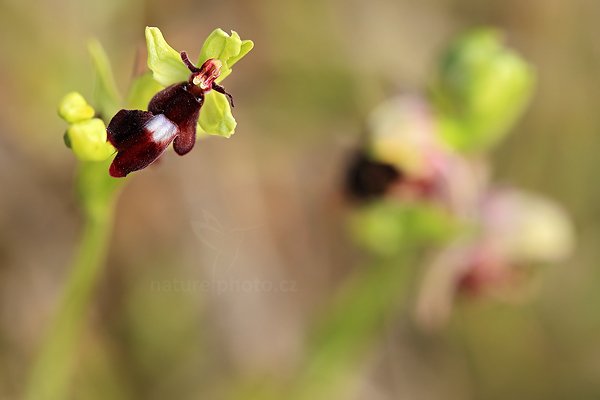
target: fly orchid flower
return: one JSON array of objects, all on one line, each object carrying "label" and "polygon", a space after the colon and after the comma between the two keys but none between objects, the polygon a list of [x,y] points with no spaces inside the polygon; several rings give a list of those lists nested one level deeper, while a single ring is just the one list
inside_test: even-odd
[{"label": "fly orchid flower", "polygon": [[220,29],[215,29],[204,42],[197,64],[192,63],[185,52],[178,52],[168,45],[159,29],[155,27],[147,27],[145,32],[148,55],[148,66],[152,73],[142,75],[133,84],[127,100],[128,107],[117,112],[120,101],[110,75],[102,72],[110,71],[108,60],[96,46],[91,48],[99,72],[100,82],[105,84],[100,86],[98,103],[105,105],[100,109],[101,115],[114,115],[106,128],[107,146],[116,149],[117,153],[109,169],[110,176],[123,177],[130,173],[144,168],[158,159],[172,142],[176,154],[185,155],[194,147],[197,132],[228,137],[235,132],[236,122],[231,112],[233,98],[219,83],[232,72],[232,66],[254,48],[251,40],[242,40],[234,30],[230,35]]},{"label": "fly orchid flower", "polygon": [[148,111],[136,110],[120,110],[112,119],[107,127],[108,141],[116,148],[118,152],[109,169],[110,175],[114,177],[124,177],[129,173],[146,167],[159,158],[172,142],[176,153],[183,156],[193,149],[196,139],[196,131],[200,110],[204,102],[206,93],[213,90],[226,96],[233,108],[233,98],[224,88],[215,81],[221,75],[222,62],[217,59],[208,59],[199,69],[189,59],[186,52],[180,52],[181,59],[190,71],[190,75],[188,81],[172,85],[159,92],[153,97],[148,105]]},{"label": "fly orchid flower", "polygon": [[[232,67],[254,47],[252,40],[244,40],[233,30],[230,35],[220,29],[215,29],[207,38],[202,46],[197,65],[191,62],[186,52],[178,52],[168,45],[159,29],[155,27],[146,27],[145,34],[148,53],[148,66],[151,72],[142,75],[133,82],[127,98],[125,108],[117,112],[123,104],[115,83],[108,58],[99,43],[95,41],[90,42],[89,49],[98,78],[93,103],[97,109],[92,108],[79,93],[73,92],[64,97],[59,106],[59,114],[69,125],[65,137],[65,142],[80,160],[104,162],[116,153],[108,171],[112,177],[124,177],[130,173],[144,168],[158,159],[172,142],[176,154],[185,155],[194,147],[197,133],[230,137],[234,132],[237,124],[231,112],[233,98],[219,83],[232,72]],[[101,117],[113,116],[107,127]]]},{"label": "fly orchid flower", "polygon": [[415,96],[406,95],[396,97],[381,104],[372,112],[368,121],[368,138],[365,148],[360,150],[349,166],[346,184],[347,193],[356,200],[368,200],[394,193],[401,189],[416,194],[423,194],[432,190],[434,170],[433,162],[441,151],[434,134],[429,111],[425,102]]}]

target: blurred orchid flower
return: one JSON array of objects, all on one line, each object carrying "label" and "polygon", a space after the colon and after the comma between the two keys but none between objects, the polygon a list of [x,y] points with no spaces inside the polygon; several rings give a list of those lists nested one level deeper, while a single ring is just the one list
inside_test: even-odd
[{"label": "blurred orchid flower", "polygon": [[401,95],[386,101],[373,111],[368,120],[368,130],[369,134],[366,148],[353,160],[347,176],[347,191],[351,196],[360,200],[366,200],[383,196],[405,201],[416,200],[424,200],[436,202],[458,214],[466,214],[471,213],[487,180],[487,168],[482,162],[469,162],[451,149],[440,139],[433,121],[433,115],[426,102],[421,97],[413,95]]},{"label": "blurred orchid flower", "polygon": [[437,254],[425,273],[416,308],[416,318],[421,325],[427,328],[434,328],[443,324],[449,317],[455,298],[461,294],[478,295],[491,295],[505,299],[511,299],[528,281],[528,268],[543,263],[553,263],[563,261],[572,253],[575,241],[574,229],[569,218],[563,209],[552,201],[540,196],[512,189],[490,191],[479,208],[480,218],[479,232],[471,237],[458,239]]},{"label": "blurred orchid flower", "polygon": [[431,111],[428,105],[421,97],[414,95],[401,95],[388,100],[376,107],[370,115],[367,123],[369,133],[368,148],[372,157],[381,162],[393,165],[407,175],[415,179],[430,176],[433,172],[435,160],[442,151],[442,143],[436,138]]}]

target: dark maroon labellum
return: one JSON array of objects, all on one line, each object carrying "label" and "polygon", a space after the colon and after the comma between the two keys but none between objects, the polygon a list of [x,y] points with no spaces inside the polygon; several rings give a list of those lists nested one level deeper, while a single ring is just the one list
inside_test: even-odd
[{"label": "dark maroon labellum", "polygon": [[233,101],[231,95],[221,86],[214,81],[220,76],[221,62],[215,59],[209,59],[199,68],[193,65],[185,52],[181,52],[181,58],[191,72],[189,80],[170,86],[159,92],[152,98],[148,106],[148,111],[134,110],[120,110],[112,119],[107,128],[107,139],[116,148],[118,152],[110,167],[109,172],[112,177],[123,177],[131,172],[145,168],[160,157],[172,141],[175,152],[180,155],[187,154],[194,146],[196,139],[196,126],[205,95],[209,90],[214,90],[227,96],[233,108]]},{"label": "dark maroon labellum", "polygon": [[351,199],[359,201],[365,201],[375,199],[384,195],[390,187],[402,177],[401,172],[391,165],[375,161],[369,158],[363,151],[359,151],[353,158],[350,163],[345,180],[345,190],[347,194]]}]

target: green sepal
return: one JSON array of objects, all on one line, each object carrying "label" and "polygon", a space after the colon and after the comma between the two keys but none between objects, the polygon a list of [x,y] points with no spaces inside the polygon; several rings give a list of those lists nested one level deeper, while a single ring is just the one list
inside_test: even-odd
[{"label": "green sepal", "polygon": [[66,131],[63,135],[63,141],[66,147],[70,149],[72,148],[71,143],[69,136],[67,132]]},{"label": "green sepal", "polygon": [[147,46],[148,58],[147,63],[149,68],[153,74],[153,78],[160,84],[166,87],[175,83],[185,81],[189,78],[190,72],[181,60],[180,54],[169,45],[165,40],[160,30],[155,27],[146,27],[145,34]]}]

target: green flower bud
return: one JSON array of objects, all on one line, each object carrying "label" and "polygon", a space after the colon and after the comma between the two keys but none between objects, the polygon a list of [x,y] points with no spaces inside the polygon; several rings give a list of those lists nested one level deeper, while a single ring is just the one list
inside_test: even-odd
[{"label": "green flower bud", "polygon": [[466,35],[452,44],[442,60],[437,80],[433,88],[434,101],[440,120],[439,128],[443,137],[454,148],[465,151],[477,151],[486,150],[499,142],[508,132],[529,102],[535,82],[535,75],[532,67],[512,50],[504,46],[501,33],[491,29],[481,29]]},{"label": "green flower bud", "polygon": [[95,111],[86,101],[82,95],[77,92],[71,92],[64,96],[59,105],[58,110],[59,116],[67,122],[74,123],[86,120],[93,118]]},{"label": "green flower bud", "polygon": [[106,126],[101,119],[96,118],[78,122],[71,124],[67,130],[65,141],[69,143],[71,148],[78,159],[85,161],[102,161],[108,159],[111,155],[115,153],[115,149],[107,140]]}]

